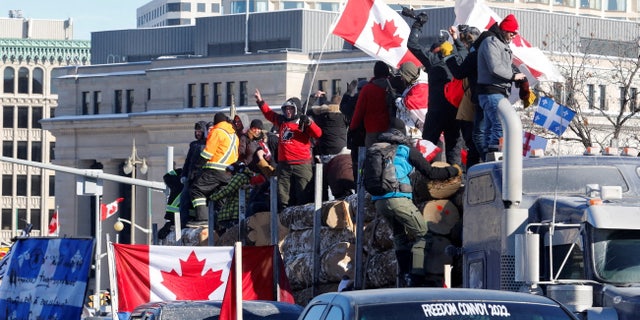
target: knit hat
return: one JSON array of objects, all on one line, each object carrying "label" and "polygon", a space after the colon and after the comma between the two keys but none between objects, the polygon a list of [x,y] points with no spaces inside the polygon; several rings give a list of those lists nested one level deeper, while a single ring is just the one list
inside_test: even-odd
[{"label": "knit hat", "polygon": [[250,124],[250,128],[258,128],[262,130],[264,129],[263,127],[263,123],[262,121],[258,119],[253,119]]},{"label": "knit hat", "polygon": [[214,115],[214,119],[213,124],[215,125],[221,122],[226,121],[228,120],[227,116],[223,113],[221,112],[219,112]]},{"label": "knit hat", "polygon": [[384,62],[382,61],[377,61],[374,66],[374,77],[378,78],[382,77],[386,77],[390,76],[389,66]]},{"label": "knit hat", "polygon": [[453,50],[453,47],[451,43],[447,41],[444,41],[440,46],[440,51],[442,54],[445,57],[451,54]]},{"label": "knit hat", "polygon": [[517,33],[518,31],[519,26],[517,21],[514,15],[512,14],[508,14],[502,21],[499,25],[500,29],[504,31],[509,32]]},{"label": "knit hat", "polygon": [[419,75],[419,70],[417,66],[412,62],[411,61],[403,63],[400,67],[399,72],[403,80],[407,83],[411,83],[417,79]]}]

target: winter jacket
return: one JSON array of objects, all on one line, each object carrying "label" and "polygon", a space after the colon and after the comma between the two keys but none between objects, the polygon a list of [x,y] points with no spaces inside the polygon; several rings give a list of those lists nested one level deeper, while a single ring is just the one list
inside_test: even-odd
[{"label": "winter jacket", "polygon": [[232,124],[226,121],[222,121],[211,128],[207,139],[205,148],[200,154],[201,157],[207,160],[207,161],[203,168],[225,171],[226,167],[237,161],[238,157],[238,150],[239,140],[235,130]]},{"label": "winter jacket", "polygon": [[281,114],[274,112],[265,101],[257,101],[258,105],[265,118],[279,128],[278,152],[277,150],[278,161],[291,164],[312,163],[311,143],[311,139],[319,139],[322,135],[322,130],[313,120],[309,126],[301,126],[300,121],[298,116],[288,120]]},{"label": "winter jacket", "polygon": [[323,134],[318,140],[314,148],[315,154],[320,155],[334,155],[339,153],[346,147],[347,129],[349,124],[345,115],[341,113],[337,104],[332,104],[330,105],[314,106],[312,109],[313,115],[313,119],[322,130]]},{"label": "winter jacket", "polygon": [[[414,168],[429,180],[443,180],[448,179],[457,175],[457,169],[453,167],[440,168],[436,167],[432,167],[419,150],[408,144],[410,141],[406,136],[396,129],[392,129],[379,135],[378,141],[382,142],[386,142],[398,145],[393,163],[395,166],[397,179],[402,184],[411,184],[409,176]],[[381,196],[370,196],[373,201],[381,199],[392,198],[400,198],[402,197],[412,199],[412,192],[405,192],[396,191],[390,192]]]},{"label": "winter jacket", "polygon": [[[423,126],[428,109],[429,89],[428,77],[426,73],[420,71],[418,78],[406,88],[402,95],[402,98],[396,102],[399,110],[399,116],[404,122],[421,130]],[[408,115],[404,116],[405,111]]]},{"label": "winter jacket", "polygon": [[477,62],[478,84],[477,88],[479,94],[492,94],[497,93],[502,94],[508,97],[515,74],[519,72],[514,67],[512,63],[512,52],[508,44],[499,30],[498,24],[494,24],[488,31],[483,32],[477,41],[481,41],[478,50]]},{"label": "winter jacket", "polygon": [[354,130],[360,128],[364,123],[364,128],[367,133],[374,132],[383,132],[388,130],[390,121],[389,109],[386,102],[386,88],[389,87],[387,78],[372,78],[359,92],[355,110],[351,122],[349,126],[349,130]]},{"label": "winter jacket", "polygon": [[[189,178],[190,175],[195,176],[190,174],[195,168],[196,164],[195,161],[204,148],[205,144],[206,144],[207,132],[205,131],[201,139],[192,141],[189,145],[189,149],[184,163],[181,172],[181,176],[184,177]],[[204,132],[206,129],[206,121],[199,121],[198,123]]]}]

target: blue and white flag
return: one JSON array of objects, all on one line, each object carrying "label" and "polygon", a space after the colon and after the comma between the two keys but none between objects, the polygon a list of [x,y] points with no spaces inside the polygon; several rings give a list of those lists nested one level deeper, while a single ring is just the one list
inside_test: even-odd
[{"label": "blue and white flag", "polygon": [[27,238],[18,240],[11,248],[11,256],[8,267],[0,285],[0,309],[6,318],[11,319],[80,319],[92,260],[93,239],[49,238]]},{"label": "blue and white flag", "polygon": [[571,121],[575,115],[575,112],[565,106],[559,104],[549,97],[541,97],[539,100],[538,107],[534,117],[533,122],[555,133],[556,135],[561,136],[567,128]]}]

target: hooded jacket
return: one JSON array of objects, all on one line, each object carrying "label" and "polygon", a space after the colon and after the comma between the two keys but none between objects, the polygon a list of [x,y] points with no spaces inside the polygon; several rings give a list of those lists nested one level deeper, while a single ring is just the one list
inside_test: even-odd
[{"label": "hooded jacket", "polygon": [[181,172],[181,177],[189,177],[191,172],[195,169],[195,160],[202,151],[206,143],[207,135],[208,130],[206,121],[199,121],[195,124],[199,125],[203,132],[202,138],[192,141],[189,145],[189,149],[184,163]]},{"label": "hooded jacket", "polygon": [[232,124],[226,121],[222,121],[212,127],[207,138],[205,148],[200,154],[201,157],[207,160],[207,161],[203,168],[206,168],[223,171],[230,165],[238,160],[238,151],[239,139]]},{"label": "hooded jacket", "polygon": [[319,155],[334,155],[340,153],[346,146],[346,141],[347,129],[349,124],[344,114],[340,112],[339,105],[335,104],[316,106],[312,107],[313,117],[314,120],[322,130],[323,134],[318,140],[314,150]]},{"label": "hooded jacket", "polygon": [[349,130],[355,130],[359,128],[364,124],[364,128],[367,133],[376,132],[383,132],[389,129],[390,118],[389,111],[386,101],[386,89],[389,85],[388,78],[384,77],[372,78],[362,89],[359,93],[355,109],[351,122],[349,126]]},{"label": "hooded jacket", "polygon": [[518,71],[514,69],[512,62],[512,52],[497,23],[495,23],[486,31],[482,33],[477,41],[481,44],[478,46],[477,71],[478,76],[477,85],[478,94],[493,94],[497,93],[502,94],[508,97],[510,91],[514,76]]},{"label": "hooded jacket", "polygon": [[277,153],[278,161],[293,164],[312,163],[311,143],[311,139],[317,139],[321,137],[322,131],[320,127],[313,121],[308,125],[301,126],[299,118],[300,110],[296,108],[296,113],[293,118],[287,119],[284,115],[274,112],[264,100],[256,102],[266,119],[278,127],[279,132],[278,149]]}]

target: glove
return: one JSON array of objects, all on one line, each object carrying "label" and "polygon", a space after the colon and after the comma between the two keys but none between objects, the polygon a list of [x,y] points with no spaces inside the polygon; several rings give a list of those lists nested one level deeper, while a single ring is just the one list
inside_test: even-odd
[{"label": "glove", "polygon": [[461,167],[458,164],[454,164],[449,167],[447,167],[447,169],[449,172],[451,176],[450,178],[452,178],[457,177],[462,175],[462,171]]},{"label": "glove", "polygon": [[523,100],[524,109],[530,106],[534,103],[536,99],[536,95],[532,92],[531,91],[527,100]]},{"label": "glove", "polygon": [[415,19],[416,19],[416,17],[413,9],[406,7],[402,7],[401,15],[408,17]]},{"label": "glove", "polygon": [[300,118],[300,123],[305,125],[307,126],[311,124],[311,119],[306,115],[301,115]]}]

